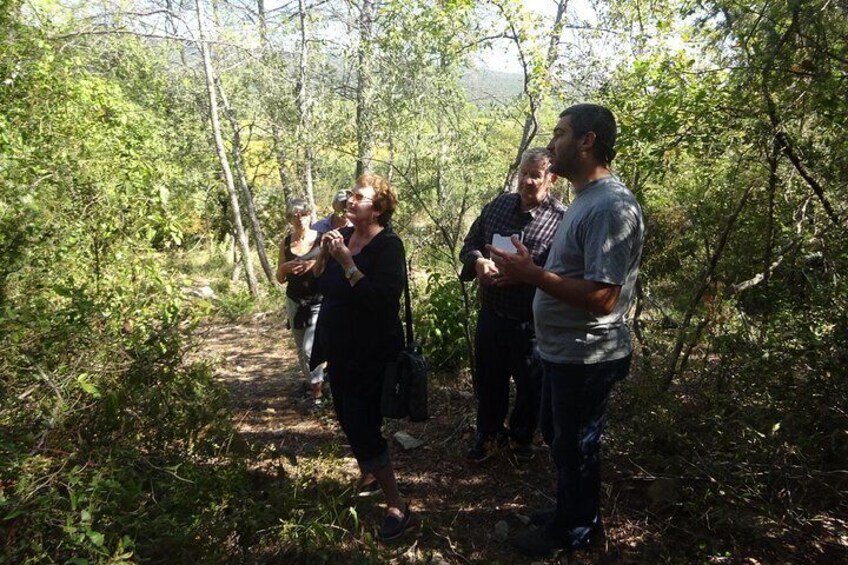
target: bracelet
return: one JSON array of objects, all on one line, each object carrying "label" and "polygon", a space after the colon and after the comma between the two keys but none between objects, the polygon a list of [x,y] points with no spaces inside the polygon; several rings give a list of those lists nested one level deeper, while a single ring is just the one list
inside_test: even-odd
[{"label": "bracelet", "polygon": [[354,265],[350,267],[345,269],[344,270],[344,275],[347,280],[351,280],[355,273],[359,272],[358,268]]}]

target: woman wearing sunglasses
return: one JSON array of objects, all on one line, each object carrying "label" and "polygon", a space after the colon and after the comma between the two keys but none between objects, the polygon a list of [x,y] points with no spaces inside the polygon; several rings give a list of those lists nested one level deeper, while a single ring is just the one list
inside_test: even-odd
[{"label": "woman wearing sunglasses", "polygon": [[315,335],[315,330],[322,299],[315,276],[311,270],[320,251],[320,241],[319,234],[309,227],[311,218],[309,206],[304,199],[292,198],[287,202],[287,216],[291,230],[280,245],[278,265],[276,277],[280,283],[286,283],[286,299],[287,321],[296,343],[300,366],[309,385],[309,397],[315,406],[320,406],[323,401],[322,385],[324,380],[324,363],[310,370],[309,359],[312,351]]},{"label": "woman wearing sunglasses", "polygon": [[356,182],[347,200],[347,216],[354,226],[330,231],[322,236],[321,248],[314,267],[324,301],[318,320],[318,343],[311,361],[328,361],[331,369],[329,378],[335,411],[362,473],[361,484],[373,480],[378,484],[386,500],[387,513],[379,534],[382,540],[398,539],[410,523],[411,511],[400,495],[385,439],[382,434],[381,391],[387,362],[395,359],[403,347],[404,339],[399,314],[400,298],[405,282],[405,255],[403,243],[388,225],[397,204],[397,197],[386,180],[376,175],[362,175]]}]

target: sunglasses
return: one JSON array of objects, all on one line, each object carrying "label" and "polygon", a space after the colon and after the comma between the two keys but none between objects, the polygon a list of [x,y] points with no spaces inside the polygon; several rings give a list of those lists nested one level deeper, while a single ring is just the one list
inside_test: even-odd
[{"label": "sunglasses", "polygon": [[348,200],[351,200],[355,202],[360,202],[369,201],[373,202],[374,199],[366,196],[360,193],[355,193],[351,191],[348,191]]}]

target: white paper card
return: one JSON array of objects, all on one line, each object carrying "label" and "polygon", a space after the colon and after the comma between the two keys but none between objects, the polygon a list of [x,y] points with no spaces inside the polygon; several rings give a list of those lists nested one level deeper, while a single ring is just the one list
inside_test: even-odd
[{"label": "white paper card", "polygon": [[492,245],[494,248],[510,253],[517,253],[517,249],[513,244],[511,240],[511,235],[504,235],[497,233],[493,234]]}]

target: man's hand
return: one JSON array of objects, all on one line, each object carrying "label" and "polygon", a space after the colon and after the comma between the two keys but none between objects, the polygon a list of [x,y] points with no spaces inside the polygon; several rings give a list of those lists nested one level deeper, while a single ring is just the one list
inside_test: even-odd
[{"label": "man's hand", "polygon": [[612,313],[619,298],[621,286],[579,278],[561,276],[537,266],[532,260],[527,249],[514,235],[512,241],[518,253],[513,254],[488,246],[487,247],[499,270],[503,275],[502,279],[526,283],[536,287],[555,298],[573,307],[596,314],[605,315]]},{"label": "man's hand", "polygon": [[513,254],[496,248],[490,245],[486,246],[502,277],[498,282],[499,285],[523,282],[536,286],[536,282],[539,277],[544,271],[533,262],[528,250],[521,242],[517,236],[512,236],[511,240],[517,252]]},{"label": "man's hand", "polygon": [[492,260],[481,257],[475,261],[475,269],[477,278],[480,284],[486,286],[495,284],[500,274],[495,264]]}]

